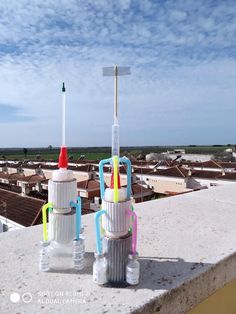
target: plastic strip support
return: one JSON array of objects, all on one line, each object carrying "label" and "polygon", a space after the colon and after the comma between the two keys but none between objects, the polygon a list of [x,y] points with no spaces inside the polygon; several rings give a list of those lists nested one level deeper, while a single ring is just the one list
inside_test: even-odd
[{"label": "plastic strip support", "polygon": [[110,159],[105,159],[100,161],[99,164],[99,169],[100,185],[100,190],[101,198],[105,197],[104,196],[105,190],[105,186],[104,177],[103,168],[105,164],[112,164],[112,158],[108,158]]},{"label": "plastic strip support", "polygon": [[[112,164],[113,161],[112,158],[108,158],[110,159],[105,159],[100,161],[99,166],[100,187],[100,191],[101,197],[102,199],[104,196],[105,190],[105,186],[104,177],[103,168],[105,164]],[[121,157],[120,159],[119,157],[119,162],[125,163],[127,166],[127,198],[130,199],[131,193],[131,164],[130,160],[126,157]]]},{"label": "plastic strip support", "polygon": [[133,221],[132,236],[132,254],[134,255],[136,254],[137,246],[137,216],[135,212],[133,210],[127,209],[127,213],[128,215],[133,217]]},{"label": "plastic strip support", "polygon": [[120,163],[125,163],[127,166],[127,199],[130,199],[131,193],[131,164],[130,160],[126,157],[123,157],[119,158],[119,160]]},{"label": "plastic strip support", "polygon": [[70,202],[70,206],[76,208],[76,240],[78,240],[80,235],[81,229],[81,216],[82,206],[81,197],[78,197],[77,199],[77,203],[75,203],[72,201]]},{"label": "plastic strip support", "polygon": [[95,221],[96,238],[96,242],[97,252],[98,254],[102,254],[102,244],[100,230],[100,217],[107,212],[105,210],[101,210],[97,212],[94,217]]},{"label": "plastic strip support", "polygon": [[43,238],[44,242],[47,241],[48,241],[47,223],[47,210],[49,209],[51,212],[53,205],[52,203],[47,203],[42,207],[42,211],[43,227]]}]

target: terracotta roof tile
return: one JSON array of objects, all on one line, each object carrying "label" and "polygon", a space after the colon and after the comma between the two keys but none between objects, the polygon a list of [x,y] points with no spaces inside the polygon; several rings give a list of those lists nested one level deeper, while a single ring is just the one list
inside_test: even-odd
[{"label": "terracotta roof tile", "polygon": [[229,168],[236,169],[236,162],[217,162],[221,167],[225,168]]},{"label": "terracotta roof tile", "polygon": [[7,163],[7,167],[10,168],[18,168],[23,164],[20,162],[18,163]]},{"label": "terracotta roof tile", "polygon": [[10,174],[8,173],[0,172],[0,178],[2,179],[6,179],[10,181],[15,181],[19,179],[19,180],[24,178],[25,177],[24,174],[14,173]]},{"label": "terracotta roof tile", "polygon": [[3,179],[8,179],[9,175],[9,174],[4,172],[0,172],[0,178]]},{"label": "terracotta roof tile", "polygon": [[150,192],[150,193],[153,192],[152,189],[144,187],[140,184],[138,183],[134,183],[131,185],[132,195],[134,196],[138,194]]},{"label": "terracotta roof tile", "polygon": [[219,176],[218,179],[227,180],[231,180],[236,181],[236,172],[230,172],[228,173],[227,173],[224,175]]},{"label": "terracotta roof tile", "polygon": [[40,167],[43,169],[54,170],[58,169],[58,166],[56,165],[51,165],[45,164]]},{"label": "terracotta roof tile", "polygon": [[[45,202],[41,200],[32,198],[30,197],[22,196],[16,193],[0,189],[0,205],[2,203],[1,202],[5,202],[7,206],[7,218],[17,223],[26,227],[36,224],[34,222],[37,217],[40,213],[41,209]],[[1,216],[5,216],[5,214],[2,209],[1,212]]]},{"label": "terracotta roof tile", "polygon": [[154,171],[153,170],[153,169],[146,168],[134,167],[133,168],[133,173],[136,174],[148,174]]},{"label": "terracotta roof tile", "polygon": [[91,169],[92,165],[90,164],[86,164],[88,165],[77,166],[76,169],[77,167],[76,171],[83,172],[91,172]]},{"label": "terracotta roof tile", "polygon": [[207,168],[211,168],[218,169],[216,168],[222,169],[222,167],[217,162],[213,160],[209,160],[209,161],[202,162],[202,167]]},{"label": "terracotta roof tile", "polygon": [[88,190],[92,189],[96,189],[100,190],[100,186],[99,182],[93,179],[87,179],[89,180],[85,180],[83,181],[77,182],[77,188],[80,189]]},{"label": "terracotta roof tile", "polygon": [[32,164],[25,163],[23,164],[22,165],[23,170],[24,168],[27,169],[36,169],[42,167],[42,164],[38,163],[39,164],[34,164],[36,163]]},{"label": "terracotta roof tile", "polygon": [[188,177],[188,170],[176,166],[165,169],[158,169],[155,171],[150,172],[149,175],[161,176],[174,177],[179,177],[183,178]]},{"label": "terracotta roof tile", "polygon": [[22,178],[17,180],[19,181],[31,183],[35,183],[44,181],[45,179],[46,178],[41,176],[34,174],[33,175],[25,176]]},{"label": "terracotta roof tile", "polygon": [[223,174],[221,173],[223,172],[218,171],[214,171],[198,170],[193,170],[191,175],[192,177],[209,179],[215,179]]}]

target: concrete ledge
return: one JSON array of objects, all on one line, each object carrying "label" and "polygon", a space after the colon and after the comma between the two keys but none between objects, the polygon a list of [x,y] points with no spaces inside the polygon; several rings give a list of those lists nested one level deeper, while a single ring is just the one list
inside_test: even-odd
[{"label": "concrete ledge", "polygon": [[[139,218],[139,227],[138,250],[140,254],[141,278],[139,287],[114,288],[98,287],[92,281],[92,273],[93,253],[95,249],[95,241],[93,215],[83,216],[83,221],[86,226],[85,230],[86,242],[86,267],[82,273],[76,273],[73,269],[60,272],[38,273],[39,242],[42,235],[42,226],[38,226],[0,235],[0,246],[1,250],[0,261],[1,276],[0,295],[1,313],[131,313],[161,313],[176,314],[184,313],[198,304],[214,292],[236,277],[236,183],[222,187],[216,187],[211,189],[143,203],[134,206]],[[28,304],[21,301],[15,304],[10,301],[9,297],[12,292],[18,292],[21,296],[29,291],[33,298]]]}]

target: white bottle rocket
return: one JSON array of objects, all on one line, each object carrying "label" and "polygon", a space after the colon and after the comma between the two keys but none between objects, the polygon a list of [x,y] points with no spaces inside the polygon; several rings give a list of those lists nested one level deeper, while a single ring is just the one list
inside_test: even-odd
[{"label": "white bottle rocket", "polygon": [[54,206],[54,213],[69,213],[71,210],[70,201],[76,202],[77,190],[76,180],[75,179],[72,171],[67,169],[68,167],[68,157],[67,148],[65,142],[65,127],[66,115],[65,117],[66,112],[65,93],[66,91],[64,82],[63,81],[62,92],[62,144],[60,152],[58,163],[58,170],[53,171],[52,178],[49,182],[49,202],[52,202]]},{"label": "white bottle rocket", "polygon": [[52,180],[61,182],[70,181],[74,179],[73,173],[72,171],[67,169],[68,167],[68,155],[65,140],[66,134],[65,136],[66,114],[66,102],[65,95],[66,91],[65,87],[65,83],[63,81],[62,92],[62,143],[58,162],[58,166],[59,170],[54,171],[52,176]]},{"label": "white bottle rocket", "polygon": [[[65,142],[65,84],[63,83],[62,91],[63,95],[62,102],[62,143],[58,163],[58,170],[53,171],[52,177],[48,183],[48,203],[44,206],[43,213],[43,218],[44,240],[40,255],[40,269],[46,272],[49,268],[49,260],[48,258],[50,254],[50,267],[60,269],[68,266],[70,269],[71,262],[74,261],[74,267],[77,271],[83,268],[84,250],[84,238],[80,236],[81,230],[81,202],[77,192],[77,182],[72,171],[68,169],[68,159],[67,148]],[[47,229],[47,215],[46,210],[48,210],[49,224],[49,236]]]},{"label": "white bottle rocket", "polygon": [[[104,160],[101,160],[99,164],[100,192],[102,200],[102,209],[95,214],[96,242],[97,254],[95,254],[96,261],[94,262],[93,275],[93,280],[99,284],[103,284],[107,281],[111,284],[120,284],[126,282],[126,274],[128,277],[129,284],[137,284],[139,273],[139,265],[136,260],[130,260],[129,265],[126,270],[128,257],[132,251],[133,227],[134,215],[132,211],[131,190],[131,164],[128,158],[124,157],[120,158],[118,111],[118,99],[117,95],[118,85],[118,76],[121,75],[129,74],[129,68],[116,66],[102,69],[105,76],[115,76],[114,115],[114,119],[112,127],[112,157]],[[127,174],[127,188],[121,186],[119,170],[119,164],[126,164]],[[104,167],[106,164],[112,165],[112,174],[109,188],[105,188]],[[100,230],[103,230],[103,237],[101,237]],[[103,275],[99,276],[99,269]]]}]

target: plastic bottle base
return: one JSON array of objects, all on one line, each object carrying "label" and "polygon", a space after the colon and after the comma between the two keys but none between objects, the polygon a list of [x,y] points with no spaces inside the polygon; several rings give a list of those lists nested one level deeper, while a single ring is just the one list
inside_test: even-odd
[{"label": "plastic bottle base", "polygon": [[39,267],[39,271],[44,272],[46,272],[50,270],[50,267],[45,268]]},{"label": "plastic bottle base", "polygon": [[84,269],[84,265],[74,265],[74,269],[77,270],[83,270]]},{"label": "plastic bottle base", "polygon": [[135,286],[139,284],[139,281],[126,281],[127,283],[128,284],[132,286]]}]

